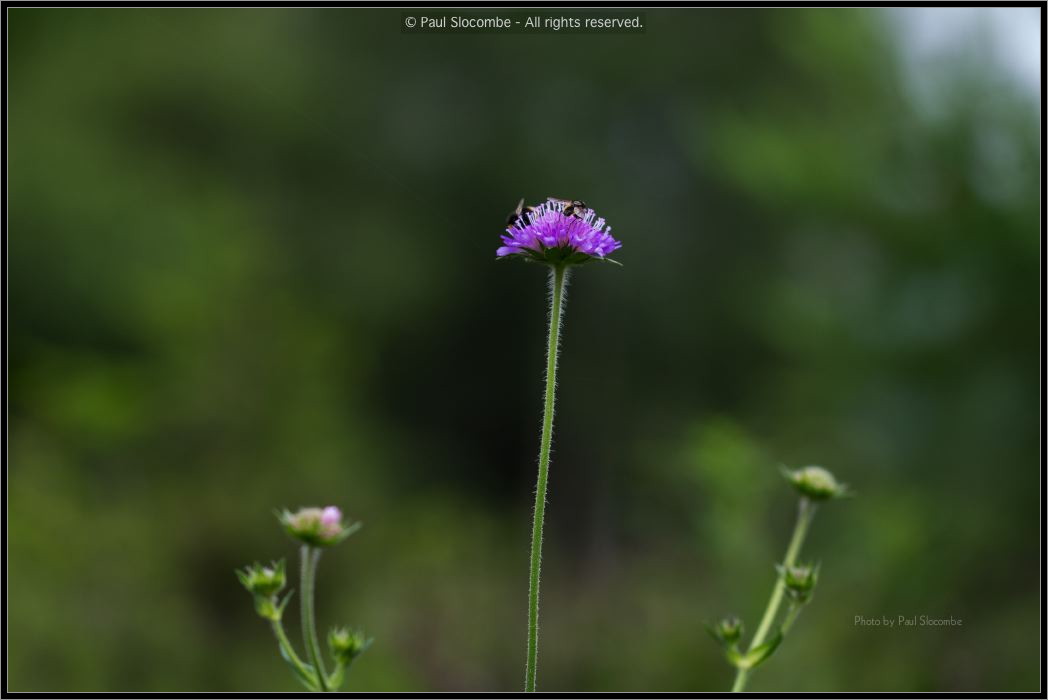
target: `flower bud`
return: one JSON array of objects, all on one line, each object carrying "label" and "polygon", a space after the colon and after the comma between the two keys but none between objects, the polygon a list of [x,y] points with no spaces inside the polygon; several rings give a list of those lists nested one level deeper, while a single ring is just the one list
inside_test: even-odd
[{"label": "flower bud", "polygon": [[247,567],[242,571],[236,571],[237,577],[247,590],[253,594],[269,597],[278,593],[286,586],[285,561],[274,562],[269,566],[263,566],[257,563]]},{"label": "flower bud", "polygon": [[735,646],[739,641],[743,631],[743,623],[738,617],[732,616],[723,619],[714,626],[707,626],[707,629],[714,638],[725,646]]},{"label": "flower bud", "polygon": [[365,637],[361,629],[350,631],[347,627],[333,628],[330,632],[328,638],[329,647],[332,655],[341,666],[349,666],[355,658],[362,654],[371,644],[373,640]]},{"label": "flower bud", "polygon": [[818,579],[819,566],[803,565],[786,566],[778,565],[777,569],[787,593],[794,602],[800,605],[806,604],[811,598]]},{"label": "flower bud", "polygon": [[814,501],[819,501],[847,496],[849,492],[847,486],[838,482],[831,472],[819,466],[808,466],[796,470],[782,469],[784,477],[804,496]]},{"label": "flower bud", "polygon": [[283,611],[290,597],[290,593],[282,602],[277,600],[277,595],[284,587],[286,583],[285,561],[274,562],[269,566],[263,566],[257,563],[247,567],[243,571],[237,570],[236,575],[244,587],[253,594],[256,612],[263,618],[276,621],[281,619]]},{"label": "flower bud", "polygon": [[294,513],[284,510],[276,515],[288,534],[308,545],[319,547],[331,546],[342,541],[361,527],[360,523],[343,524],[341,510],[333,505],[322,509],[314,507],[303,508]]}]

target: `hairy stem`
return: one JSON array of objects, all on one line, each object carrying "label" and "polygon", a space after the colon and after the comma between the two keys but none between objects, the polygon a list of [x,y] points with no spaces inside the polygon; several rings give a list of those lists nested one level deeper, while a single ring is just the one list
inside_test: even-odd
[{"label": "hairy stem", "polygon": [[547,354],[547,363],[544,410],[535,501],[530,566],[528,639],[526,669],[525,692],[536,691],[539,593],[544,514],[554,413],[557,361],[562,310],[565,284],[568,272],[564,266],[555,266],[550,269],[551,304]]},{"label": "hairy stem", "polygon": [[312,671],[308,668],[297,654],[291,642],[287,636],[281,620],[271,620],[271,625],[275,636],[284,657],[288,659],[294,666],[301,676],[308,677],[313,677]]},{"label": "hairy stem", "polygon": [[328,691],[327,679],[316,631],[314,601],[314,591],[316,572],[321,552],[320,548],[314,548],[304,544],[301,549],[301,612],[303,637],[308,657],[315,671],[319,686],[322,691]]},{"label": "hairy stem", "polygon": [[[805,497],[801,497],[798,506],[797,520],[782,565],[787,568],[793,566],[799,553],[815,511],[815,504]],[[750,651],[763,643],[776,617],[785,592],[785,587],[781,574],[777,579],[770,599],[758,628],[749,646]],[[745,687],[748,677],[748,669],[739,668],[732,688],[732,692],[741,692]],[[792,624],[795,615],[788,617],[788,624]]]}]

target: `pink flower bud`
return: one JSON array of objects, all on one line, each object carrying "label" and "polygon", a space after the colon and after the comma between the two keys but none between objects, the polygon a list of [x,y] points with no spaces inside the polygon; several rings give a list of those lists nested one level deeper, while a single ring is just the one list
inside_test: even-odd
[{"label": "pink flower bud", "polygon": [[323,509],[321,517],[321,524],[326,527],[339,527],[341,523],[342,514],[339,508],[334,506],[328,506]]},{"label": "pink flower bud", "polygon": [[343,513],[337,506],[328,506],[323,508],[311,507],[301,509],[295,513],[285,510],[277,513],[277,517],[291,536],[311,546],[326,547],[336,544],[355,532],[360,528],[360,523],[343,524]]}]

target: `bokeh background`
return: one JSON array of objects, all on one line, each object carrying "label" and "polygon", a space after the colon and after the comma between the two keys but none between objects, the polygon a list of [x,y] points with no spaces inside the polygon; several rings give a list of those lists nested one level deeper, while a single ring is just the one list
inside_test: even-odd
[{"label": "bokeh background", "polygon": [[[859,494],[820,509],[804,556],[823,562],[819,591],[779,653],[753,676],[753,690],[1037,690],[1039,679],[1039,10],[649,10],[643,35],[405,35],[398,11],[254,9],[9,9],[9,18],[9,260],[8,681],[10,690],[295,690],[297,686],[232,570],[248,562],[296,554],[270,514],[274,507],[337,503],[367,527],[323,559],[318,594],[320,625],[361,624],[378,640],[349,678],[347,690],[518,690],[523,682],[527,557],[541,406],[546,290],[541,267],[493,260],[503,219],[519,198],[582,197],[613,223],[624,268],[594,265],[577,271],[569,294],[546,536],[538,685],[545,690],[725,690],[732,675],[702,623],[735,612],[754,630],[792,524],[794,502],[777,465],[824,464]],[[856,627],[855,615],[960,617],[962,627],[890,630]]]}]

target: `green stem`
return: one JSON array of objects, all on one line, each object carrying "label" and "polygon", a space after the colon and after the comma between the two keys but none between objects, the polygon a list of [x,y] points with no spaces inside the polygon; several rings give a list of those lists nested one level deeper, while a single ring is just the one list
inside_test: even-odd
[{"label": "green stem", "polygon": [[[815,504],[805,497],[801,497],[798,506],[798,517],[782,565],[787,568],[793,566],[799,553],[815,511]],[[750,651],[763,643],[776,617],[785,592],[785,587],[781,574],[777,579],[770,599],[758,628],[749,646]],[[731,692],[741,692],[744,688],[748,679],[748,669],[739,668]],[[792,624],[794,618],[788,617],[788,623]]]},{"label": "green stem", "polygon": [[300,675],[307,677],[313,677],[313,673],[304,663],[297,654],[285,631],[281,620],[271,620],[272,628],[284,656],[293,664]]},{"label": "green stem", "polygon": [[309,660],[316,672],[319,687],[323,692],[328,690],[327,679],[316,631],[314,603],[314,589],[316,572],[321,552],[320,548],[313,548],[308,545],[303,545],[301,549],[301,610],[303,637]]},{"label": "green stem", "polygon": [[551,295],[551,306],[548,338],[545,401],[539,459],[538,477],[536,489],[530,564],[528,640],[526,669],[525,692],[536,692],[537,662],[538,612],[543,527],[554,410],[557,362],[559,339],[565,284],[568,272],[564,266],[553,266],[550,271]]}]

